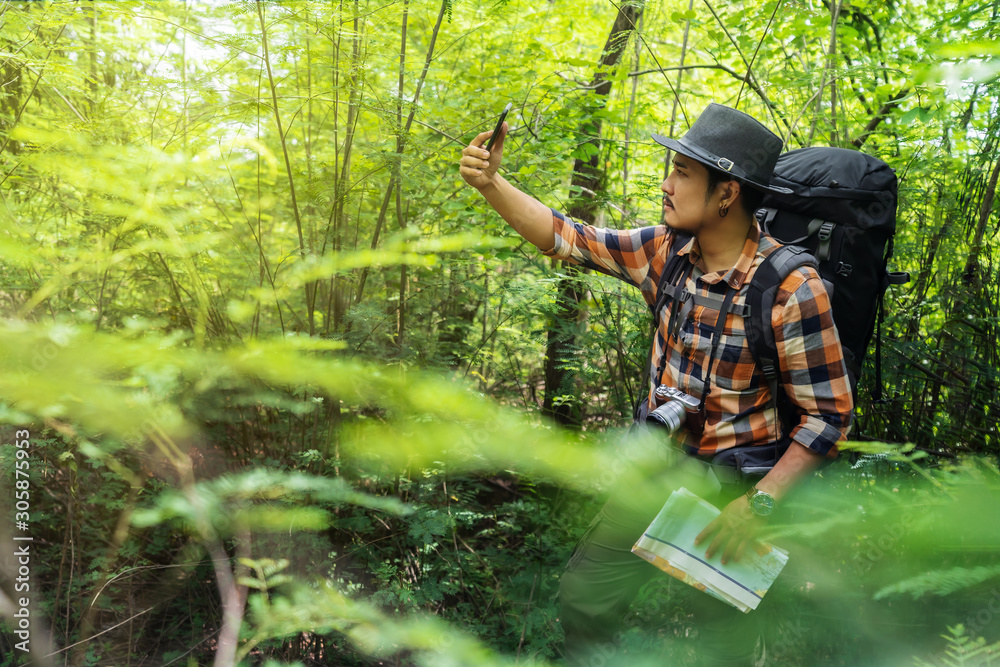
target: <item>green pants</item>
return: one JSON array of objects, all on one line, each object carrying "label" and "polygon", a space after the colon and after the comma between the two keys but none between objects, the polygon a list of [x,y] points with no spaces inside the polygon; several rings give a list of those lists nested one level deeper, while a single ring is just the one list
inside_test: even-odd
[{"label": "green pants", "polygon": [[[560,616],[565,636],[565,656],[568,664],[591,667],[630,664],[619,652],[616,639],[628,608],[642,586],[653,578],[670,576],[630,552],[631,547],[657,514],[672,491],[683,486],[721,508],[746,489],[720,485],[706,464],[677,452],[661,469],[645,475],[640,482],[634,476],[621,483],[594,519],[579,542],[561,579],[559,588]],[[759,610],[746,614],[706,594],[692,594],[691,612],[698,632],[696,651],[700,665],[750,665],[760,631]]]}]

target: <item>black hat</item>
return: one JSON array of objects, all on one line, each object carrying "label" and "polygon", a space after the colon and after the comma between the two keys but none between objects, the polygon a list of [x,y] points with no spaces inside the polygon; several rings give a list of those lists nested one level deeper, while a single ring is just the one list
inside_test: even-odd
[{"label": "black hat", "polygon": [[738,110],[715,103],[711,103],[682,137],[677,140],[653,133],[652,137],[657,142],[677,152],[697,160],[709,167],[729,174],[746,184],[761,190],[787,194],[792,192],[786,188],[769,185],[775,165],[783,145],[781,139],[753,117]]}]

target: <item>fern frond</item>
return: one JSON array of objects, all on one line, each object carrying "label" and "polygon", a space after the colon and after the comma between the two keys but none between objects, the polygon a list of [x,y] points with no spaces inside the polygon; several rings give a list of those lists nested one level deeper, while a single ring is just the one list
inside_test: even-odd
[{"label": "fern frond", "polygon": [[957,567],[946,570],[936,570],[910,578],[882,588],[875,595],[876,600],[895,595],[909,594],[915,599],[928,595],[943,596],[981,584],[986,581],[1000,576],[1000,565],[980,566],[972,568],[962,567]]}]

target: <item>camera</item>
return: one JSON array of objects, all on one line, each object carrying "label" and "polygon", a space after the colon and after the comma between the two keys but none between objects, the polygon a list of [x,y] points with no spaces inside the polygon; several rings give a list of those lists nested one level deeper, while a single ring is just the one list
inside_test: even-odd
[{"label": "camera", "polygon": [[655,391],[655,396],[665,402],[647,415],[647,424],[655,425],[667,429],[668,433],[674,433],[685,421],[689,412],[697,412],[699,407],[699,401],[693,397],[675,388],[660,384]]}]

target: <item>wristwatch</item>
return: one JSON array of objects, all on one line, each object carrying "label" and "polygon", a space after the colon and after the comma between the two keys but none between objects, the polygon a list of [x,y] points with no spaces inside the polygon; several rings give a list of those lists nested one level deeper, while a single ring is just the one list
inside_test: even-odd
[{"label": "wristwatch", "polygon": [[767,493],[759,490],[754,486],[749,489],[745,494],[748,500],[751,512],[756,516],[761,517],[765,517],[771,514],[775,505],[775,501],[774,497]]}]

